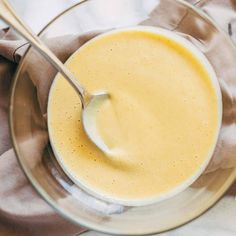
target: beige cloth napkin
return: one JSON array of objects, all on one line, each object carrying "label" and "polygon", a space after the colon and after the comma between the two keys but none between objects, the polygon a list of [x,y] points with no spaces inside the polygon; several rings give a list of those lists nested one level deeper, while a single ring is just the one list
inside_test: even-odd
[{"label": "beige cloth napkin", "polygon": [[[16,160],[11,144],[9,136],[8,117],[8,110],[10,87],[13,74],[20,59],[28,45],[25,41],[20,39],[9,29],[0,31],[0,235],[25,235],[77,235],[82,229],[62,219],[40,198],[25,177]],[[46,42],[54,52],[60,59],[64,60],[77,48],[94,35],[89,35],[85,37],[67,36],[60,38],[51,39]],[[229,21],[236,18],[234,10],[236,7],[236,1],[224,0],[215,0],[211,1],[207,0],[198,1],[190,0],[194,5],[195,3],[215,18],[220,8],[223,4],[226,12],[231,13],[230,18],[225,16],[218,22],[224,28]],[[47,81],[47,83],[43,83],[40,77],[48,77],[48,71],[42,63],[42,70],[40,76],[33,71],[35,80],[34,82],[38,90],[41,104],[41,109],[45,111],[45,100],[44,91],[49,89],[51,81]],[[236,141],[233,134],[227,132],[220,138],[221,145],[229,145],[232,150],[230,154],[234,154]],[[231,159],[234,162],[229,162],[225,159],[216,160],[208,170],[210,171],[216,168],[222,167],[227,167],[234,164],[235,158]],[[34,63],[39,63],[36,58]],[[234,128],[230,131],[236,132]],[[47,76],[42,74],[47,72]],[[54,71],[49,73],[55,73]]]}]

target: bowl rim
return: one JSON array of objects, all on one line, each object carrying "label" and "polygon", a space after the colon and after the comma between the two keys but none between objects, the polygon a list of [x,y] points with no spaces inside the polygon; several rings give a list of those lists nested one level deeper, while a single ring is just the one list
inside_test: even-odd
[{"label": "bowl rim", "polygon": [[[40,185],[38,185],[37,181],[31,174],[27,169],[23,162],[21,161],[20,154],[15,137],[14,129],[13,114],[14,110],[13,106],[14,102],[14,96],[16,88],[18,75],[19,75],[25,62],[25,58],[32,46],[29,46],[24,54],[21,59],[19,64],[13,77],[12,85],[10,93],[10,103],[8,115],[8,120],[10,128],[10,137],[13,145],[13,149],[16,156],[19,164],[24,174],[27,178],[36,191],[52,208],[56,212],[68,221],[92,231],[96,231],[108,235],[112,234],[115,235],[137,235],[150,235],[162,233],[178,228],[194,220],[205,213],[215,205],[224,195],[236,179],[236,167],[232,168],[232,172],[230,176],[221,187],[219,191],[215,195],[215,197],[210,199],[204,207],[202,207],[193,213],[189,219],[190,220],[185,220],[174,225],[171,228],[158,231],[150,231],[142,233],[127,233],[123,231],[115,230],[107,230],[106,227],[101,227],[90,222],[90,221],[79,218],[79,220],[75,220],[73,216],[68,212],[66,212],[55,204],[54,200],[48,195]],[[171,0],[179,3],[194,11],[195,12],[214,26],[217,31],[221,33],[229,44],[231,44],[232,48],[236,53],[236,46],[228,35],[218,25],[213,19],[194,4],[189,3],[184,0]],[[37,35],[42,36],[43,34],[51,25],[53,23],[62,16],[80,5],[84,3],[93,0],[80,0],[75,4],[74,4],[57,15],[44,26]]]}]

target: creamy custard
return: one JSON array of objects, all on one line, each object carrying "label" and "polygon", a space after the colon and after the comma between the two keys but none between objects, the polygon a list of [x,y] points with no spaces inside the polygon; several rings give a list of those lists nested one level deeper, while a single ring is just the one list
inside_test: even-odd
[{"label": "creamy custard", "polygon": [[59,162],[64,170],[72,179],[77,184],[91,193],[103,199],[128,205],[139,205],[151,203],[171,196],[181,191],[193,182],[202,172],[208,163],[215,146],[221,121],[221,99],[219,87],[212,69],[210,65],[203,55],[186,40],[175,34],[164,30],[145,27],[139,27],[130,29],[116,30],[99,36],[91,40],[74,53],[65,64],[80,81],[92,94],[101,91],[107,91],[111,97],[97,112],[97,127],[103,139],[113,154],[108,156],[101,152],[89,139],[84,132],[81,121],[81,103],[75,91],[61,75],[57,75],[50,92],[48,111],[48,118],[50,138],[53,149]]}]

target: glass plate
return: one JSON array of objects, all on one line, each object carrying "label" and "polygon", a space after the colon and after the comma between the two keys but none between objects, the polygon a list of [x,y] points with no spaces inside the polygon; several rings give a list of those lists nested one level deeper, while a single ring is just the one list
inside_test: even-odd
[{"label": "glass plate", "polygon": [[[119,205],[113,205],[95,198],[82,191],[67,177],[58,164],[51,149],[48,139],[46,120],[47,95],[52,81],[56,73],[47,62],[30,47],[18,67],[11,96],[10,122],[12,139],[15,151],[21,165],[26,175],[39,194],[61,215],[75,223],[96,231],[112,234],[123,235],[140,235],[157,233],[172,229],[188,222],[195,218],[207,210],[220,198],[233,182],[236,175],[235,167],[217,168],[209,173],[205,173],[199,177],[195,183],[179,194],[167,200],[150,205],[139,207],[126,207]],[[52,50],[62,45],[53,43],[56,37],[63,37],[63,43],[68,42],[70,47],[68,55],[60,59],[64,62],[73,52],[77,50],[82,40],[86,40],[86,35],[117,28],[139,25],[145,25],[164,28],[179,33],[202,51],[214,68],[221,86],[231,92],[234,88],[233,82],[236,78],[235,73],[236,51],[234,46],[228,37],[213,23],[211,19],[197,9],[183,1],[171,0],[90,0],[82,1],[61,14],[48,24],[40,34],[41,38],[46,41],[48,45]],[[222,129],[232,121],[227,113],[228,109],[235,109],[233,103],[229,105],[226,94],[222,90],[223,100],[223,124]],[[34,73],[35,69],[44,75],[44,81],[39,81]]]}]

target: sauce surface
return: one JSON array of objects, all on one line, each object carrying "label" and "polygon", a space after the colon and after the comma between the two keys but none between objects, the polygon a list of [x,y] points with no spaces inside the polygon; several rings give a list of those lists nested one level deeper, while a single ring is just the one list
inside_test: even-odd
[{"label": "sauce surface", "polygon": [[92,93],[107,90],[111,96],[110,100],[105,102],[97,114],[97,126],[105,142],[114,152],[114,156],[106,156],[89,140],[83,129],[81,121],[81,103],[77,94],[61,75],[57,75],[51,90],[48,108],[50,139],[58,160],[67,174],[77,183],[91,192],[103,198],[126,203],[130,205],[136,205],[139,200],[163,198],[168,195],[174,194],[188,185],[205,167],[215,146],[220,124],[219,97],[212,79],[203,63],[194,54],[181,44],[166,36],[149,31],[140,29],[141,30],[130,30],[116,31],[99,36],[88,42],[70,57],[66,64],[83,85]]}]

